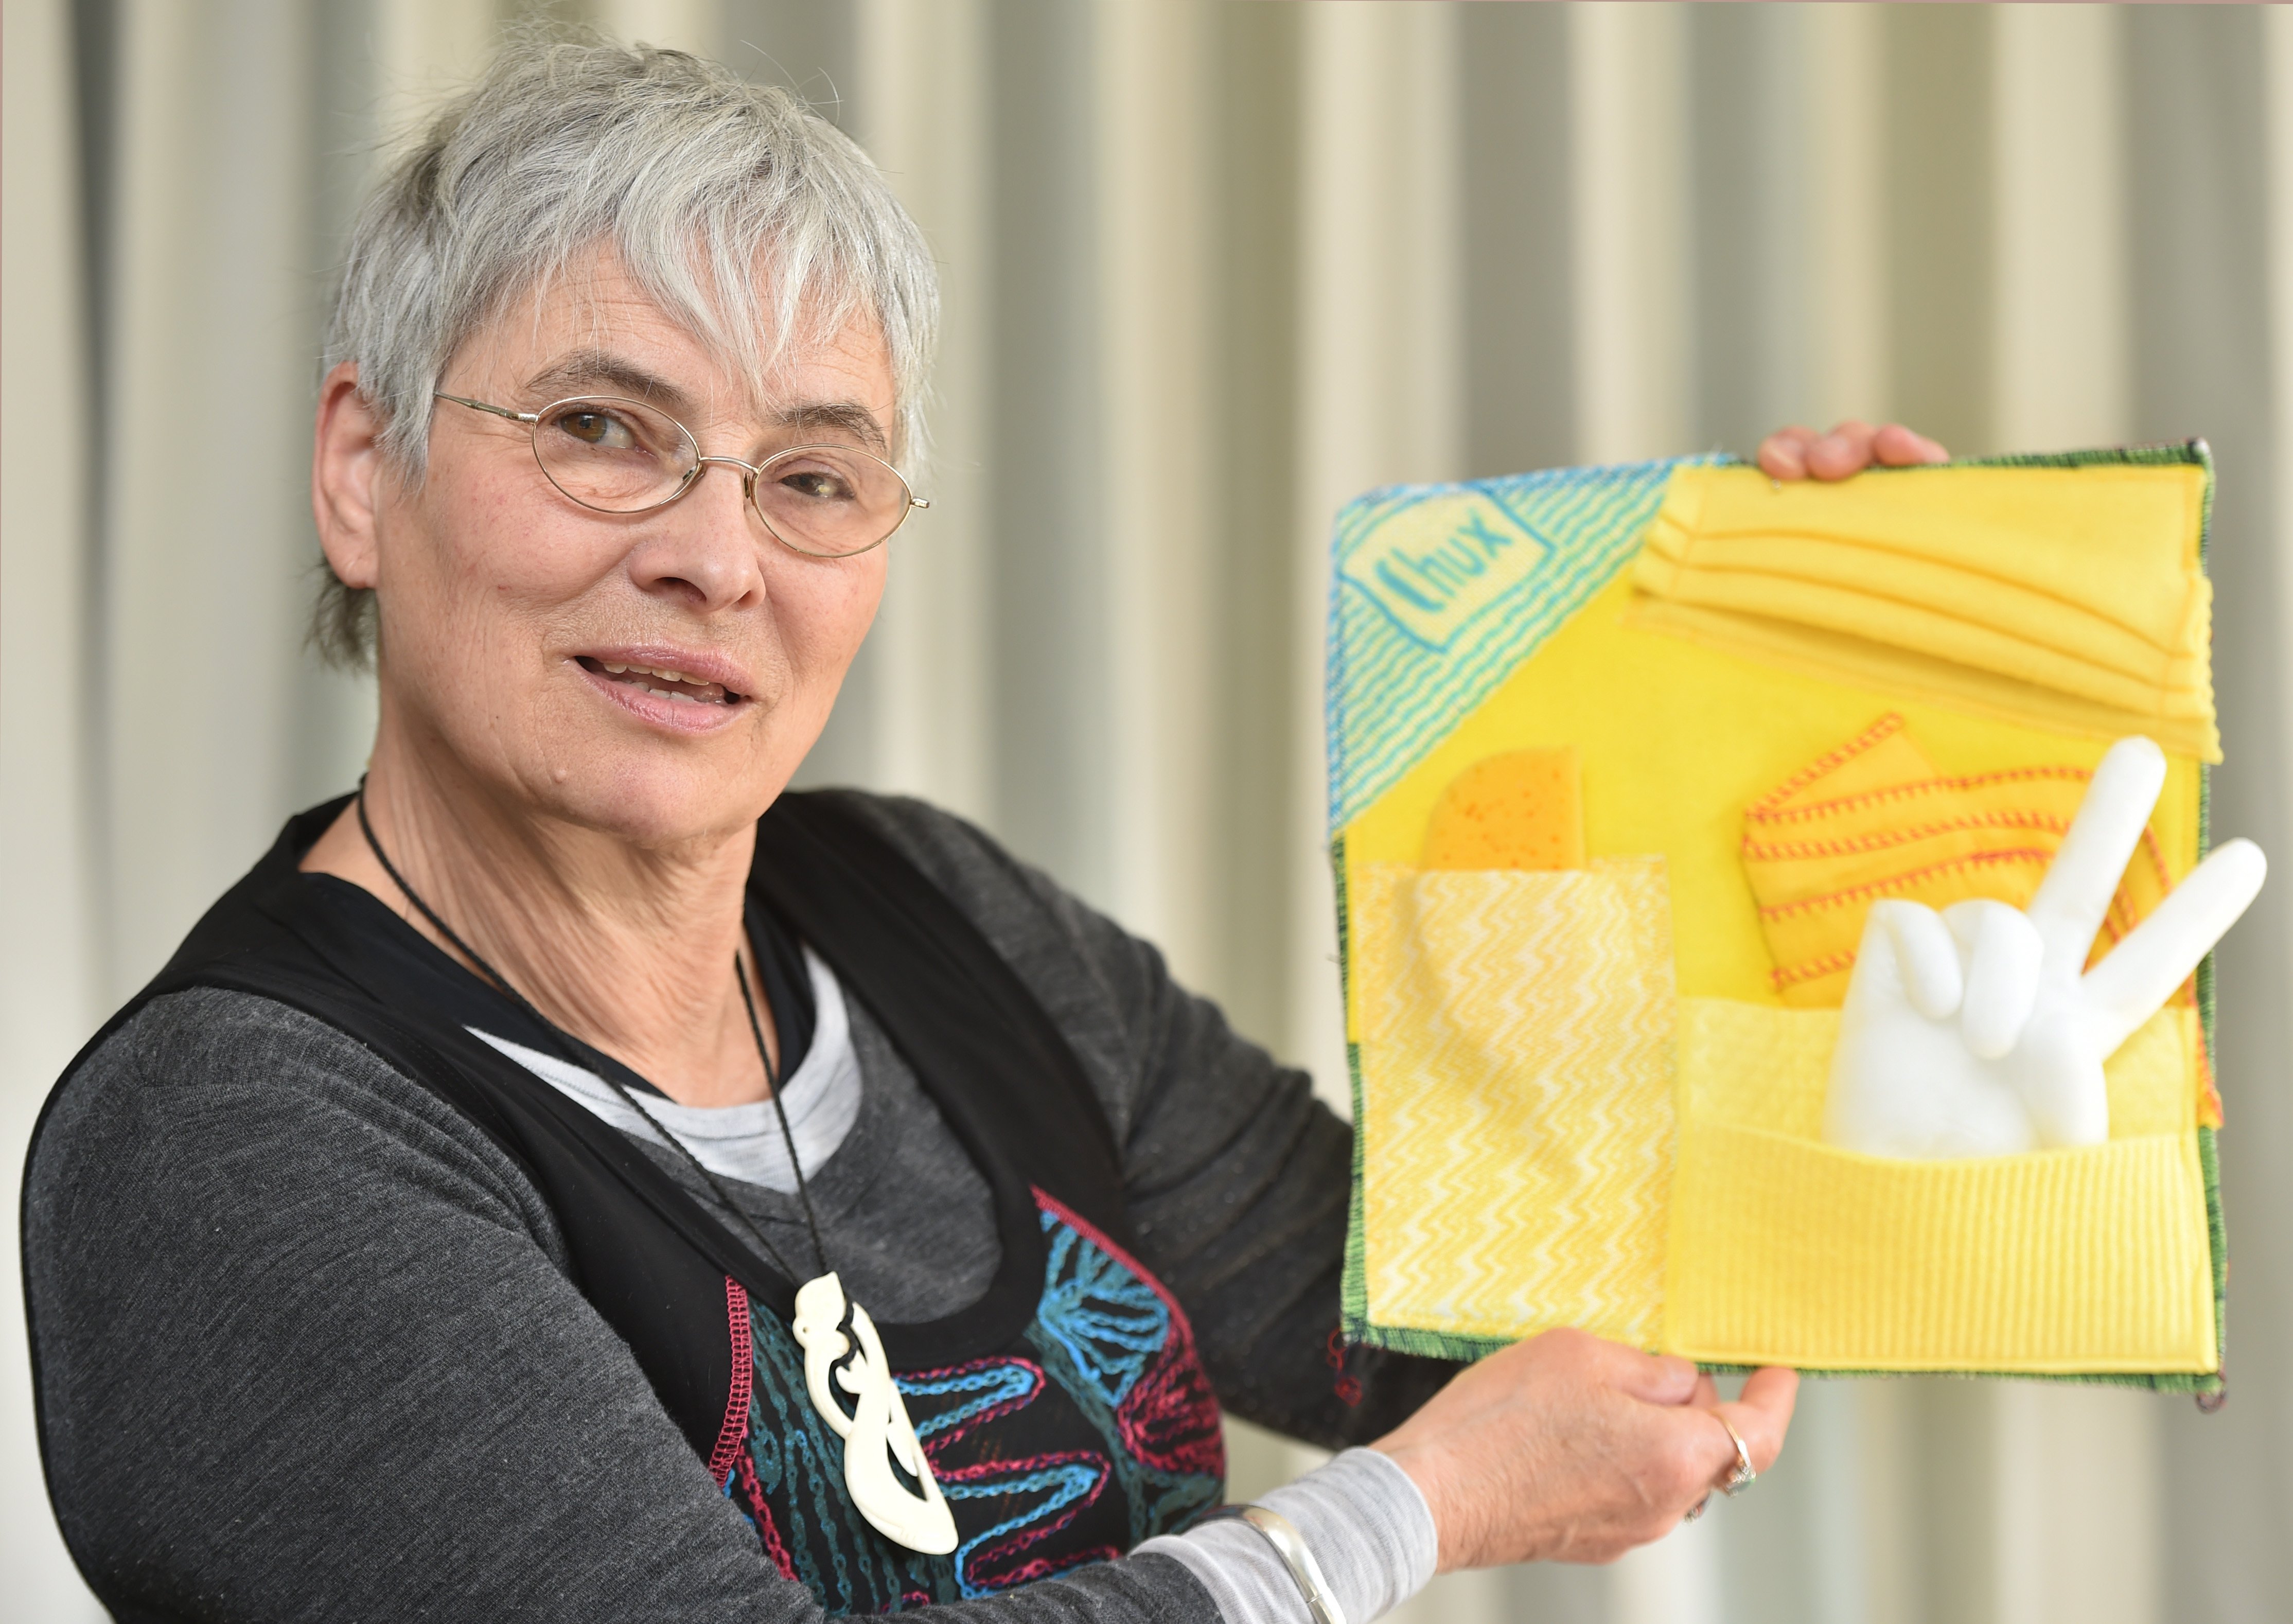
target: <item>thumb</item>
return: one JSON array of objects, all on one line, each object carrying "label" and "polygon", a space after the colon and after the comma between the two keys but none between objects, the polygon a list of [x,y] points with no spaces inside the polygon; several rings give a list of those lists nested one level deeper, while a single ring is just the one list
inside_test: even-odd
[{"label": "thumb", "polygon": [[1758,1369],[1747,1380],[1738,1400],[1713,1407],[1743,1439],[1754,1472],[1765,1473],[1779,1456],[1795,1409],[1799,1379],[1797,1371],[1775,1366]]}]

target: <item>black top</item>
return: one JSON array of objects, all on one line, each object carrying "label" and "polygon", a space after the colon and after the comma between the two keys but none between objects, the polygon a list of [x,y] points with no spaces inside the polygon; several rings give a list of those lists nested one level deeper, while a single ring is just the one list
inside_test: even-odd
[{"label": "black top", "polygon": [[[590,1339],[545,1285],[555,1272],[610,1327],[656,1316],[677,1274],[785,1294],[782,1282],[653,1157],[466,1034],[382,1021],[362,1047],[282,1010],[316,999],[313,974],[266,1005],[212,992],[164,995],[106,1037],[49,1112],[28,1179],[25,1238],[50,1474],[69,1539],[108,1600],[156,1616],[190,1616],[197,1594],[258,1596],[324,1554],[369,1609],[449,1583],[498,1617],[534,1600],[487,1581],[506,1565],[596,1616],[677,1616],[679,1594],[712,1617],[742,1596],[785,1617],[773,1573],[727,1547],[708,1483],[672,1490],[644,1434],[707,1393],[721,1406],[721,1371],[644,1368],[644,1392],[574,1346]],[[916,1353],[988,1343],[1043,1278],[1012,1210],[1009,1144],[1057,1145],[1055,1178],[1169,1281],[1202,1332],[1203,1360],[1229,1408],[1331,1445],[1376,1435],[1442,1379],[1442,1367],[1354,1354],[1367,1397],[1349,1408],[1331,1365],[1348,1154],[1345,1133],[1285,1075],[1163,978],[1158,960],[961,826],[914,807],[844,797],[851,822],[928,870],[943,907],[992,947],[921,1041],[871,1002],[802,887],[771,898],[859,994],[867,1118],[907,1060],[938,1104],[941,1125],[990,1173],[993,1278],[970,1306],[914,1327]],[[348,964],[382,988],[397,949],[428,946],[357,889],[274,872],[272,883],[331,901],[296,924],[312,962]],[[1141,1617],[1200,1591],[1148,1558],[1021,1593]],[[652,1258],[617,1299],[581,1262],[629,1245],[628,1215],[602,1240],[565,1171],[579,1165],[641,1202]],[[1062,1069],[1065,1078],[1014,1119],[950,1099],[929,1074],[1029,1055],[1039,1075]],[[484,1482],[507,1460],[578,1459],[579,1491],[506,1501]],[[592,1393],[506,1455],[468,1452],[474,1435],[515,1435],[532,1396],[573,1379]],[[967,1269],[985,1238],[956,1209],[912,1238]],[[154,1362],[118,1310],[123,1299],[161,1310],[178,1355]],[[413,1074],[501,1067],[486,1100],[449,1101]],[[425,1372],[426,1404],[345,1374],[383,1352],[387,1369]],[[945,941],[913,929],[882,952],[920,976]],[[328,1259],[320,1305],[280,1261],[316,1243]],[[717,1553],[664,1587],[659,1559],[696,1539]],[[888,1187],[825,1219],[834,1230],[902,1206]],[[487,1531],[484,1553],[439,1553],[454,1531]],[[245,944],[207,944],[209,983]],[[297,1533],[336,1498],[360,1509]],[[831,1248],[865,1253],[865,1235],[843,1227]],[[468,1045],[443,1068],[417,1046]],[[688,1472],[697,1467],[697,1429],[682,1425]],[[211,1447],[226,1432],[260,1459]],[[1015,993],[1025,1011],[980,1018]],[[554,1344],[546,1376],[529,1361]],[[883,1054],[875,1019],[902,1053]]]}]

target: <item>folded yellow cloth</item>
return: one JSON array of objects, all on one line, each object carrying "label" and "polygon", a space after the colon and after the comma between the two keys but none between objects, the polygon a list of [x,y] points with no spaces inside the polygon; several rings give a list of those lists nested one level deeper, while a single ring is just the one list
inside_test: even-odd
[{"label": "folded yellow cloth", "polygon": [[1966,467],[1779,484],[1752,468],[1690,467],[1676,470],[1633,568],[1645,624],[1842,680],[1868,683],[2014,719],[2103,735],[2145,732],[2172,751],[2220,759],[2209,669],[2210,588],[2200,567],[2205,475],[2192,465],[2063,467]]},{"label": "folded yellow cloth", "polygon": [[[1989,897],[2020,907],[2029,903],[2078,808],[2091,774],[2072,765],[2040,765],[1956,777],[1940,774],[1912,740],[1900,716],[1891,712],[1858,737],[1811,764],[1746,809],[1742,857],[1772,958],[1774,985],[1787,1004],[1836,1008],[1843,1001],[1869,905],[1881,897],[1906,897],[1939,909],[1962,900]],[[2102,955],[2154,908],[2172,885],[2157,836],[2148,829],[2119,887],[2094,951]]]}]

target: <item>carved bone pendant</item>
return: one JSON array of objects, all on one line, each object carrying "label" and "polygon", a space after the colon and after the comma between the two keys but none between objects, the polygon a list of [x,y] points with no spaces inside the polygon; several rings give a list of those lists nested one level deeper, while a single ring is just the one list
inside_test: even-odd
[{"label": "carved bone pendant", "polygon": [[[959,1543],[955,1525],[892,1378],[878,1333],[864,1309],[848,1301],[834,1271],[808,1281],[798,1292],[791,1331],[805,1351],[806,1387],[815,1409],[845,1441],[844,1478],[855,1506],[877,1531],[908,1548],[933,1555],[952,1553]],[[839,1392],[852,1401],[848,1412]]]}]

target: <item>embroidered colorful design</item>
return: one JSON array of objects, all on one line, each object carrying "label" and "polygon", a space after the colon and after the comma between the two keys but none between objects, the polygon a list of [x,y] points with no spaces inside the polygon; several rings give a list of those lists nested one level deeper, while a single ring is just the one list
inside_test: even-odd
[{"label": "embroidered colorful design", "polygon": [[895,1546],[868,1526],[844,1498],[837,1443],[806,1400],[800,1350],[773,1315],[753,1313],[738,1284],[728,1281],[728,1301],[742,1311],[732,1332],[746,1430],[721,1481],[780,1571],[808,1587],[831,1613],[876,1612],[978,1597],[1117,1555],[1146,1538],[1180,1527],[1222,1496],[1224,1467],[1220,1417],[1184,1311],[1151,1272],[1075,1214],[1038,1190],[1047,1263],[1036,1314],[1009,1350],[952,1365],[897,1373],[895,1377],[962,1539],[952,1556],[926,1556]]}]

